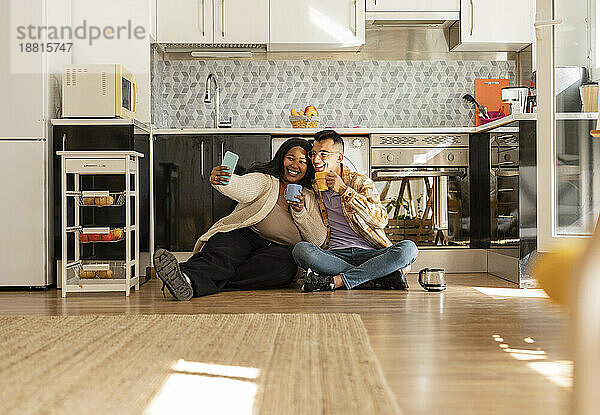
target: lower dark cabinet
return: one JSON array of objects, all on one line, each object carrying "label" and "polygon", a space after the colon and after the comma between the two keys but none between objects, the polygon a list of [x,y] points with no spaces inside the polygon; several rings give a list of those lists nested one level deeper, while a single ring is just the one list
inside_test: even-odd
[{"label": "lower dark cabinet", "polygon": [[221,162],[224,152],[231,151],[239,155],[238,167],[247,168],[254,162],[268,162],[271,157],[271,139],[269,135],[157,135],[154,142],[155,246],[181,252],[191,251],[198,237],[209,229],[215,221],[227,215],[234,208],[234,203],[228,198],[215,191],[210,184],[210,174],[213,168]]}]

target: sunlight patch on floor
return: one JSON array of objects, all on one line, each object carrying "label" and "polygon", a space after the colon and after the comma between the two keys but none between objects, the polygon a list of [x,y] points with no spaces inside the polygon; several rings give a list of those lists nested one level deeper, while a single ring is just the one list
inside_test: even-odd
[{"label": "sunlight patch on floor", "polygon": [[541,289],[531,289],[509,288],[478,287],[470,287],[483,294],[491,297],[495,299],[520,298],[549,298],[545,291]]},{"label": "sunlight patch on floor", "polygon": [[502,350],[508,353],[517,360],[541,360],[547,358],[545,351],[541,350],[516,349],[510,348],[503,348]]},{"label": "sunlight patch on floor", "polygon": [[567,388],[571,388],[573,381],[573,361],[559,360],[555,361],[533,362],[527,363],[527,366],[548,379],[560,387]]},{"label": "sunlight patch on floor", "polygon": [[[573,381],[573,361],[561,360],[551,361],[547,360],[547,355],[545,351],[539,348],[534,350],[530,349],[512,348],[506,343],[501,343],[497,345],[502,351],[507,353],[516,360],[525,361],[529,361],[526,366],[549,380],[560,387],[567,388],[571,388]],[[536,343],[532,337],[526,337],[522,340],[527,344]],[[493,340],[503,339],[500,335],[496,334],[491,336]]]},{"label": "sunlight patch on floor", "polygon": [[180,415],[201,413],[206,414],[252,414],[257,385],[253,380],[259,377],[259,369],[244,367],[210,364],[180,360],[173,364],[172,369],[175,373],[170,374],[145,411],[144,415],[159,415],[176,414]]}]

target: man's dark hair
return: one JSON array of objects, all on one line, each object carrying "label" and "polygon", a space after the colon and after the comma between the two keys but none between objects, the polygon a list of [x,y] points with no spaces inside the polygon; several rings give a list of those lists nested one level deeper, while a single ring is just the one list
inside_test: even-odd
[{"label": "man's dark hair", "polygon": [[318,142],[328,139],[332,139],[335,145],[341,147],[341,153],[345,152],[344,151],[344,143],[342,138],[336,131],[330,129],[326,130],[322,130],[314,134],[314,140]]},{"label": "man's dark hair", "polygon": [[286,154],[294,147],[301,147],[307,152],[307,167],[306,174],[297,183],[307,188],[311,188],[311,183],[314,178],[314,167],[309,159],[308,153],[312,148],[312,144],[307,140],[299,138],[292,138],[285,141],[277,151],[272,160],[266,163],[255,163],[245,172],[247,173],[258,172],[270,175],[282,180],[284,176],[284,166],[283,161]]}]

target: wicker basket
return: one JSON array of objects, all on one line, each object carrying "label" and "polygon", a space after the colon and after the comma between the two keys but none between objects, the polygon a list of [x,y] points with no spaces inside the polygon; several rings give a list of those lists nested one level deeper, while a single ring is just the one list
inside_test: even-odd
[{"label": "wicker basket", "polygon": [[288,117],[293,128],[317,128],[319,122],[319,118],[314,116],[310,118],[302,115]]}]

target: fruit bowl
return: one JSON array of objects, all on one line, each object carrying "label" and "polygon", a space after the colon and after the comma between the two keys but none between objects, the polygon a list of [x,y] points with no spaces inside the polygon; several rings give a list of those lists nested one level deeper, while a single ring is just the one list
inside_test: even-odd
[{"label": "fruit bowl", "polygon": [[292,115],[288,117],[293,128],[317,128],[320,120],[317,116],[308,117],[303,115]]}]

